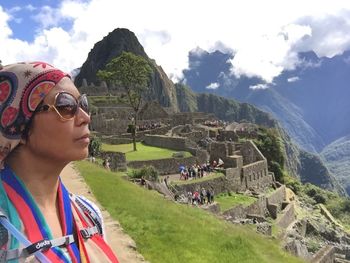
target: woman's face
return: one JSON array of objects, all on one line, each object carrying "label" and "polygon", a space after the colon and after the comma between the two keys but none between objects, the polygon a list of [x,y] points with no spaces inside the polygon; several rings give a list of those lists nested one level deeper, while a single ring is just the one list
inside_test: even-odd
[{"label": "woman's face", "polygon": [[[88,156],[89,134],[89,130],[88,126],[90,122],[90,116],[80,108],[79,108],[73,120],[63,121],[54,110],[36,113],[34,117],[32,125],[30,129],[28,139],[25,144],[30,150],[34,154],[62,162],[70,162],[70,161],[83,159]],[[71,94],[78,99],[80,94],[74,84],[69,78],[65,77],[52,89],[44,99],[43,104],[52,105],[54,104],[56,94],[63,91]]]}]

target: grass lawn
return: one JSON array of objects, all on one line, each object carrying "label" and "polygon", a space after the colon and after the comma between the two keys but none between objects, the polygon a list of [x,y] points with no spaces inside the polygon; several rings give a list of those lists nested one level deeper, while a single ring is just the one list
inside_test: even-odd
[{"label": "grass lawn", "polygon": [[[138,142],[137,145],[137,151],[133,151],[133,144],[128,144],[112,145],[103,143],[102,146],[102,151],[107,151],[122,152],[126,153],[126,157],[127,161],[155,160],[160,159],[172,158],[173,153],[178,152],[170,149],[148,146]],[[193,155],[189,152],[185,152],[185,157],[189,157]]]},{"label": "grass lawn", "polygon": [[232,262],[242,263],[247,262],[272,263],[279,263],[303,262],[280,249],[277,240],[270,240],[242,226],[237,226],[221,220],[209,213],[200,209],[178,204],[167,200],[156,192],[147,190],[131,183],[121,178],[122,173],[113,173],[86,161],[76,162],[76,165],[97,198],[104,208],[108,210],[111,215],[118,220],[126,232],[135,240],[139,252],[149,261],[153,263],[180,263],[187,262],[192,263],[215,262],[219,263]]},{"label": "grass lawn", "polygon": [[256,201],[257,199],[253,197],[244,195],[243,194],[231,193],[230,195],[226,193],[224,194],[220,194],[216,196],[215,197],[215,201],[219,203],[221,211],[222,212],[223,212],[237,205],[241,204],[244,206],[248,206]]},{"label": "grass lawn", "polygon": [[223,173],[219,173],[213,172],[206,176],[198,179],[184,180],[175,180],[171,182],[171,184],[176,185],[183,185],[195,183],[201,182],[214,179],[214,178],[223,177],[224,175]]}]

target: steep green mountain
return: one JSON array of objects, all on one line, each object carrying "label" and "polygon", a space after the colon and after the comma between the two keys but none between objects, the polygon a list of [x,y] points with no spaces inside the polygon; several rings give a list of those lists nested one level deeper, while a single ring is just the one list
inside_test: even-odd
[{"label": "steep green mountain", "polygon": [[321,153],[321,157],[325,162],[332,173],[337,175],[337,178],[344,186],[348,194],[350,193],[350,135],[343,137],[326,146]]},{"label": "steep green mountain", "polygon": [[126,29],[120,29],[118,28],[111,32],[100,41],[95,44],[93,48],[89,53],[87,59],[82,66],[78,75],[76,76],[75,81],[76,86],[80,87],[84,85],[93,86],[99,86],[101,83],[96,74],[99,70],[104,69],[106,64],[111,61],[114,57],[118,57],[123,51],[130,52],[143,57],[149,61],[152,66],[153,70],[151,81],[151,86],[149,93],[145,94],[146,100],[157,100],[162,106],[170,109],[170,111],[174,112],[178,111],[177,104],[177,98],[173,84],[161,67],[156,65],[155,61],[150,59],[145,52],[142,46],[139,42],[134,33]]},{"label": "steep green mountain", "polygon": [[[292,176],[299,178],[304,182],[311,182],[334,191],[341,192],[341,188],[337,184],[324,165],[314,155],[306,154],[298,149],[293,143],[275,119],[269,114],[247,103],[240,103],[232,99],[229,99],[211,94],[202,93],[196,94],[187,86],[180,84],[174,85],[160,66],[156,65],[155,61],[149,58],[138,41],[134,33],[126,29],[116,29],[102,40],[96,44],[90,52],[86,61],[81,68],[79,75],[76,77],[75,82],[78,87],[88,85],[84,88],[100,89],[105,90],[103,86],[95,85],[99,82],[96,77],[96,73],[99,69],[103,69],[108,62],[114,57],[118,56],[123,51],[133,52],[144,57],[150,61],[154,70],[152,78],[150,90],[145,96],[145,100],[151,101],[154,100],[159,102],[162,106],[167,108],[174,112],[193,112],[197,111],[215,114],[219,118],[223,120],[240,122],[245,121],[254,123],[268,127],[276,128],[280,132],[284,147],[286,167]],[[107,87],[111,90],[116,87]]]}]

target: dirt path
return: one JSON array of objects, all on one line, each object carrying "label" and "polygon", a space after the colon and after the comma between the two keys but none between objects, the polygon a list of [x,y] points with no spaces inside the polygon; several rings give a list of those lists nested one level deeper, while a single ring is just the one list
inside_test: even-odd
[{"label": "dirt path", "polygon": [[134,241],[126,234],[124,233],[122,228],[118,222],[112,218],[108,212],[100,205],[90,191],[88,186],[85,182],[81,175],[75,170],[72,164],[70,164],[65,167],[61,174],[61,177],[65,185],[69,191],[75,194],[82,195],[97,204],[101,210],[103,215],[108,242],[112,249],[116,254],[118,258],[120,263],[138,263],[140,262],[145,263],[144,258],[135,250],[136,246]]}]

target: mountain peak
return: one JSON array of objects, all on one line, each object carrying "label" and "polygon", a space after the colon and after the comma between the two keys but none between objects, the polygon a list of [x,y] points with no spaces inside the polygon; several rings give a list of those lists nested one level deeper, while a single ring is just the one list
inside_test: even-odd
[{"label": "mountain peak", "polygon": [[99,84],[100,81],[97,79],[96,74],[98,70],[104,69],[105,65],[109,62],[114,58],[120,55],[123,51],[130,52],[148,59],[148,57],[138,40],[134,33],[127,29],[123,28],[117,28],[111,32],[100,41],[95,44],[93,48],[89,53],[87,59],[81,68],[80,72],[75,79],[76,86],[80,87],[84,78],[88,84]]}]

